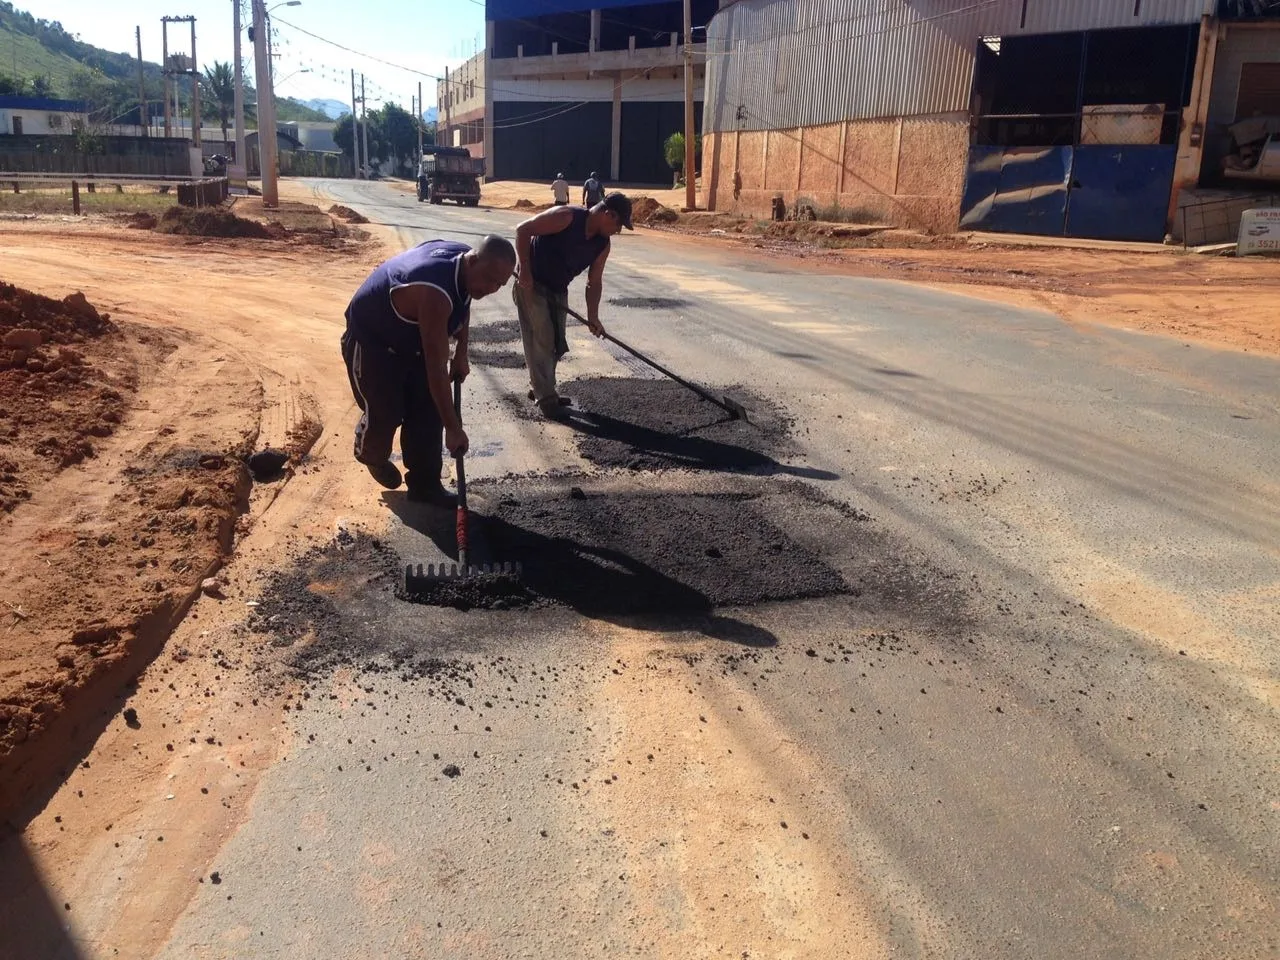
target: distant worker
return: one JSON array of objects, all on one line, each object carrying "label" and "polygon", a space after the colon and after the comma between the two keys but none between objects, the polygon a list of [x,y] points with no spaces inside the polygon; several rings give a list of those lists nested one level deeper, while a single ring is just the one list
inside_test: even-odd
[{"label": "distant worker", "polygon": [[570,191],[569,186],[562,172],[557,174],[557,177],[551,186],[555,206],[565,206],[569,204],[570,196]]},{"label": "distant worker", "polygon": [[[441,483],[442,443],[454,455],[467,452],[468,440],[452,404],[451,381],[467,378],[470,304],[504,287],[517,264],[513,244],[499,236],[486,236],[474,250],[464,244],[445,240],[430,240],[381,263],[359,288],[346,310],[347,325],[340,344],[354,398],[363,412],[355,429],[354,456],[385,489],[401,487],[401,472],[390,459],[394,435],[398,427],[409,500],[445,507],[455,506],[456,499]],[[451,360],[449,339],[457,341]]]},{"label": "distant worker", "polygon": [[593,171],[583,185],[583,206],[590,209],[603,200],[603,189],[597,172]]},{"label": "distant worker", "polygon": [[624,228],[633,229],[631,203],[626,196],[615,191],[589,209],[581,206],[552,207],[517,226],[518,280],[513,290],[533,398],[546,418],[564,420],[563,404],[556,390],[556,368],[559,360],[568,350],[566,331],[569,283],[584,271],[588,271],[586,294],[588,327],[595,336],[603,336],[605,331],[599,319],[604,267],[610,251],[611,238]]}]

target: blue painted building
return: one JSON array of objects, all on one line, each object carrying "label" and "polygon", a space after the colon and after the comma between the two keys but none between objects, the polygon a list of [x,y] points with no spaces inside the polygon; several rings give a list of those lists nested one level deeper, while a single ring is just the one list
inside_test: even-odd
[{"label": "blue painted building", "polygon": [[30,135],[71,134],[75,125],[87,123],[87,107],[82,102],[43,97],[2,95],[0,99],[0,135]]}]

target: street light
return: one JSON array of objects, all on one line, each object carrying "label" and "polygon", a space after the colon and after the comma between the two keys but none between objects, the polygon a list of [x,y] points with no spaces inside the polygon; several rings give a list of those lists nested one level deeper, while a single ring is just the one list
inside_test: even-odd
[{"label": "street light", "polygon": [[294,76],[303,73],[308,73],[312,72],[311,68],[300,68],[299,70],[295,70],[285,77],[274,82],[276,86],[282,85]]}]

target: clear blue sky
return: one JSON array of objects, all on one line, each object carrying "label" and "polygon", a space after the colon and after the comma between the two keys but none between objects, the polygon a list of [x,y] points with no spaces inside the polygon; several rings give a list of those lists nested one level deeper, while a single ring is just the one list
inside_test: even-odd
[{"label": "clear blue sky", "polygon": [[[435,81],[349,52],[285,26],[284,21],[355,50],[416,70],[438,75],[484,47],[484,3],[471,0],[345,0],[304,0],[300,6],[275,8],[277,94],[301,99],[328,98],[350,103],[350,69],[365,73],[370,107],[382,100],[394,100],[407,109],[421,79],[426,105],[435,102]],[[103,0],[15,0],[15,6],[43,19],[60,22],[67,31],[84,41],[115,52],[135,52],[135,26],[142,26],[143,58],[157,64],[161,58],[161,16],[194,15],[197,19],[197,53],[201,64],[233,58],[233,0],[125,0],[105,10]],[[170,48],[189,52],[189,34],[185,24],[169,25]],[[242,40],[248,78],[252,79],[252,51],[246,36]],[[242,10],[247,26],[250,4],[244,0]],[[269,9],[279,0],[267,0]]]}]

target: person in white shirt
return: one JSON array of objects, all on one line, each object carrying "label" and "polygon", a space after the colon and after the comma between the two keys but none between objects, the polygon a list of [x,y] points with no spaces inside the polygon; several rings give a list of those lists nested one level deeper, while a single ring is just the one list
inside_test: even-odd
[{"label": "person in white shirt", "polygon": [[551,186],[555,206],[564,206],[568,205],[570,197],[569,186],[562,172],[557,174],[557,177]]}]

